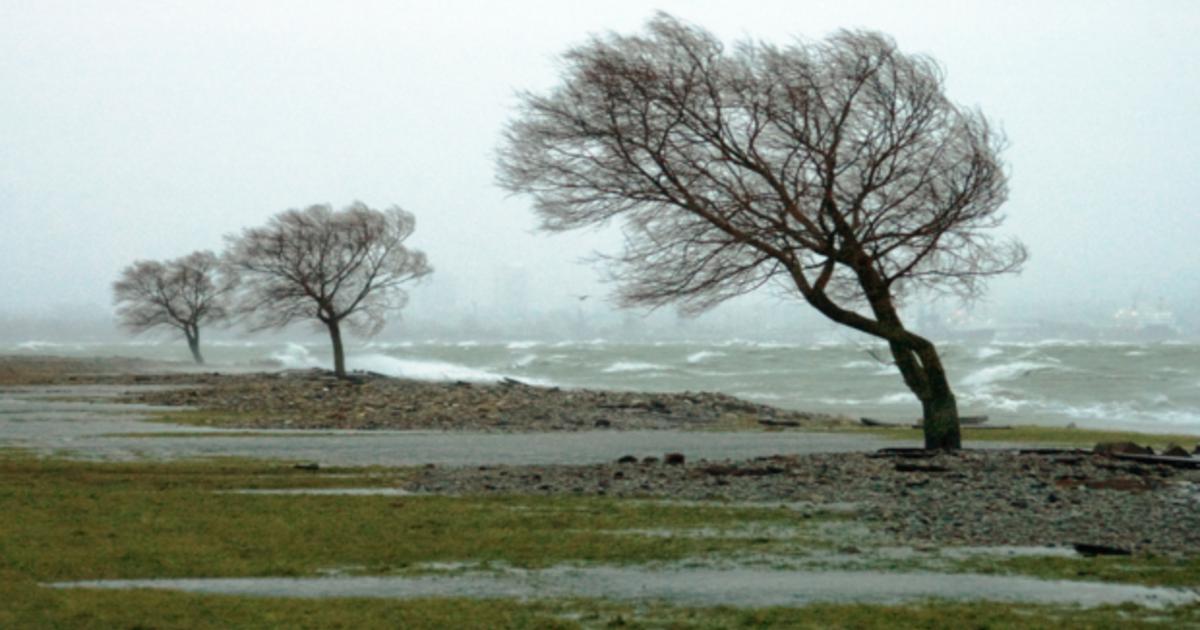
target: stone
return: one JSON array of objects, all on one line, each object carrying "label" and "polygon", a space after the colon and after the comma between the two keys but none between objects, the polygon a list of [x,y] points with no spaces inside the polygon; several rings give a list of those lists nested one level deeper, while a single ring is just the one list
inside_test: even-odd
[{"label": "stone", "polygon": [[1183,448],[1177,444],[1171,443],[1166,447],[1162,453],[1163,456],[1184,457],[1190,457],[1190,454]]},{"label": "stone", "polygon": [[1132,442],[1125,441],[1121,442],[1103,442],[1097,443],[1093,449],[1093,453],[1110,455],[1115,454],[1154,455],[1154,451],[1150,447],[1140,446]]},{"label": "stone", "polygon": [[685,464],[686,459],[684,454],[676,452],[669,453],[666,453],[664,457],[664,463],[668,465],[681,465]]},{"label": "stone", "polygon": [[624,455],[616,461],[621,464],[626,464],[637,463],[638,459],[632,455]]}]

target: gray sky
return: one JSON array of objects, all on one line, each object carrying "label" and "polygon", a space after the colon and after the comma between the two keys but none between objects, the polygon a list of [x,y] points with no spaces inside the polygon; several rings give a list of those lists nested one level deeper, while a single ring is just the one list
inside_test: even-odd
[{"label": "gray sky", "polygon": [[532,272],[527,291],[546,305],[568,303],[572,293],[595,292],[596,271],[575,261],[611,240],[603,234],[536,235],[526,199],[508,198],[494,186],[492,156],[519,89],[553,86],[556,55],[593,32],[637,30],[659,8],[732,40],[747,36],[782,42],[794,35],[817,39],[840,27],[864,27],[891,33],[905,51],[928,53],[945,65],[951,99],[979,107],[1006,131],[1012,145],[1004,156],[1012,172],[1007,231],[1023,238],[1033,253],[1025,275],[994,283],[993,307],[1014,313],[1096,311],[1126,305],[1137,294],[1184,309],[1200,310],[1200,256],[1196,250],[1200,185],[1200,3],[1184,1],[826,2],[811,1],[401,2],[65,2],[0,0],[0,313],[32,313],[80,303],[109,309],[109,285],[122,267],[137,258],[167,258],[222,245],[221,235],[260,223],[279,210],[321,202],[401,205],[419,217],[413,243],[426,250],[438,271],[409,307],[418,313],[432,309],[438,283],[490,303],[494,280],[513,264]]}]

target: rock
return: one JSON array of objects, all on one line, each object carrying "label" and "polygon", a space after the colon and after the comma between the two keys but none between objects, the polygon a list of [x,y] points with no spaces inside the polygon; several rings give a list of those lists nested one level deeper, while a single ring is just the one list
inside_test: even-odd
[{"label": "rock", "polygon": [[684,454],[676,452],[672,452],[670,453],[666,453],[664,457],[664,463],[668,465],[684,465],[686,460]]},{"label": "rock", "polygon": [[1190,457],[1190,454],[1183,448],[1177,444],[1171,443],[1166,447],[1162,453],[1163,456],[1186,457]]},{"label": "rock", "polygon": [[1107,479],[1085,481],[1083,485],[1089,489],[1100,490],[1115,490],[1136,492],[1140,492],[1148,490],[1152,487],[1150,483],[1144,479],[1133,477],[1118,477]]},{"label": "rock", "polygon": [[644,458],[643,458],[641,463],[646,465],[655,464],[659,461],[657,457],[649,456]]},{"label": "rock", "polygon": [[616,461],[621,464],[626,464],[637,463],[638,461],[637,457],[630,455],[624,455]]},{"label": "rock", "polygon": [[1132,442],[1125,441],[1123,442],[1099,442],[1093,449],[1093,453],[1108,455],[1117,454],[1154,455],[1153,449],[1144,446],[1140,446]]},{"label": "rock", "polygon": [[598,428],[606,428],[611,427],[611,421],[602,418],[595,421],[594,426]]},{"label": "rock", "polygon": [[1127,549],[1098,544],[1082,543],[1073,543],[1072,545],[1077,553],[1086,557],[1092,557],[1106,555],[1113,555],[1126,556],[1131,555],[1131,551]]},{"label": "rock", "polygon": [[894,469],[898,472],[913,472],[936,473],[940,473],[949,472],[948,468],[937,465],[926,465],[902,462],[897,462]]},{"label": "rock", "polygon": [[303,470],[315,471],[320,469],[320,464],[313,462],[311,463],[299,463],[294,465],[293,468]]}]

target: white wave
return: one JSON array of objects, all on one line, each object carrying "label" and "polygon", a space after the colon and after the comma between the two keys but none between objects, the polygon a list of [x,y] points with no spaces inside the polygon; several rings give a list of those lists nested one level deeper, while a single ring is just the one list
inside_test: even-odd
[{"label": "white wave", "polygon": [[276,361],[285,369],[302,369],[318,367],[322,367],[328,363],[315,356],[305,346],[292,342],[288,342],[284,348],[271,354],[270,358]]},{"label": "white wave", "polygon": [[529,353],[516,358],[512,363],[512,367],[527,367],[533,363],[538,359],[538,355],[533,353]]},{"label": "white wave", "polygon": [[862,360],[855,360],[842,364],[840,367],[844,369],[874,369],[879,367],[880,363],[876,361]]},{"label": "white wave", "polygon": [[815,402],[826,405],[835,406],[858,406],[871,404],[875,401],[862,400],[864,399],[846,398],[822,397],[815,399]]},{"label": "white wave", "polygon": [[1031,372],[1053,369],[1056,367],[1051,364],[1031,361],[1016,361],[980,369],[963,378],[961,384],[972,387],[982,387],[1009,380],[1023,376]]},{"label": "white wave", "polygon": [[513,341],[506,344],[506,348],[510,350],[529,349],[541,345],[541,342],[535,341]]},{"label": "white wave", "polygon": [[[403,359],[381,354],[371,354],[347,357],[347,367],[357,370],[369,371],[396,377],[430,381],[462,381],[486,383],[499,381],[507,377],[506,375],[458,364],[435,360],[419,359]],[[521,377],[522,382],[539,385],[551,385],[546,380]]]},{"label": "white wave", "polygon": [[1130,350],[1132,351],[1125,352],[1123,356],[1132,357],[1137,357],[1146,356],[1148,353],[1142,350]]},{"label": "white wave", "polygon": [[916,400],[915,396],[909,392],[902,392],[884,395],[880,397],[877,402],[878,404],[887,405],[903,404],[915,402]]},{"label": "white wave", "polygon": [[606,373],[634,372],[645,371],[655,371],[666,370],[665,366],[653,363],[632,361],[618,361],[601,370]]},{"label": "white wave", "polygon": [[466,340],[464,341],[460,341],[454,344],[456,347],[463,348],[472,348],[481,345],[479,341],[473,340]]},{"label": "white wave", "polygon": [[998,355],[1003,354],[1003,350],[990,346],[983,346],[985,347],[978,348],[975,353],[975,358],[979,360],[985,360]]},{"label": "white wave", "polygon": [[688,355],[686,359],[687,363],[692,364],[699,363],[711,358],[726,356],[726,353],[717,351],[699,351]]},{"label": "white wave", "polygon": [[58,349],[63,349],[78,350],[82,349],[82,344],[74,343],[65,343],[37,340],[31,340],[16,344],[16,348],[21,350],[38,351]]}]

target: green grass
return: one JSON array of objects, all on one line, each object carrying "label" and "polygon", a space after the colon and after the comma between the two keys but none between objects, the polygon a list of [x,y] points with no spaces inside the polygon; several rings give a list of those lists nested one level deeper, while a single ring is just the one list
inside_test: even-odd
[{"label": "green grass", "polygon": [[[1200,442],[1200,436],[1181,434],[1156,434],[1125,431],[1114,431],[1026,425],[1016,425],[1009,429],[987,429],[962,427],[964,446],[969,447],[971,441],[1002,441],[1090,448],[1099,442],[1128,441],[1160,448],[1172,443],[1180,445],[1189,450]],[[856,434],[867,434],[891,439],[920,441],[923,437],[921,430],[912,428],[864,427],[848,430],[838,428],[832,430]]]},{"label": "green grass", "polygon": [[[1128,607],[1087,610],[988,603],[920,603],[902,606],[854,604],[754,609],[688,607],[649,603],[627,604],[584,599],[526,602],[506,600],[432,599],[410,600],[248,598],[155,591],[57,590],[37,586],[42,581],[113,578],[312,575],[332,567],[370,575],[419,572],[427,562],[466,562],[476,566],[540,567],[563,563],[648,563],[761,553],[768,557],[791,557],[823,542],[811,531],[821,524],[854,516],[817,514],[809,519],[790,510],[575,497],[381,497],[240,495],[221,492],[245,488],[392,487],[403,481],[408,471],[382,468],[301,470],[284,463],[225,460],[167,463],[90,463],[38,458],[17,450],[0,451],[0,627],[301,628],[564,628],[587,627],[681,628],[776,627],[937,628],[984,627],[1141,627],[1157,619],[1180,625],[1200,625],[1200,606],[1157,611]],[[1195,586],[1198,562],[1148,558],[1098,559],[1018,558],[963,562],[957,570],[1019,573],[1047,577]],[[790,539],[636,535],[627,531],[702,529],[733,533],[752,528],[794,528],[798,535]]]},{"label": "green grass", "polygon": [[206,409],[184,409],[186,410],[171,411],[149,419],[152,422],[222,428],[230,428],[260,426],[270,423],[271,413],[263,411],[237,411]]},{"label": "green grass", "polygon": [[583,599],[550,601],[477,600],[457,598],[403,600],[246,598],[141,590],[137,591],[55,590],[40,588],[28,580],[0,573],[0,628],[281,628],[534,628],[634,628],[714,630],[729,628],[853,628],[889,630],[896,628],[958,629],[965,628],[1136,628],[1193,627],[1200,622],[1200,607],[1190,606],[1158,611],[1129,606],[1086,609],[989,603],[922,602],[908,605],[820,604],[789,608],[682,607],[663,604],[626,604]]},{"label": "green grass", "polygon": [[957,563],[956,570],[988,574],[1017,574],[1046,579],[1053,579],[1132,583],[1156,586],[1200,588],[1200,557],[1179,558],[1146,556],[1078,558],[1038,556],[992,559],[976,558]]},{"label": "green grass", "polygon": [[[98,437],[111,438],[143,438],[147,439],[168,438],[281,438],[279,431],[249,430],[230,430],[196,431],[181,430],[174,431],[124,432],[99,434]],[[365,432],[349,433],[336,433],[319,430],[287,430],[286,438],[313,438],[332,437],[353,439],[358,438],[368,439],[372,438],[371,434]]]},{"label": "green grass", "polygon": [[284,464],[227,461],[160,464],[101,464],[38,459],[10,454],[0,456],[0,507],[5,519],[0,531],[0,567],[42,580],[154,577],[312,575],[322,568],[352,566],[365,573],[404,572],[421,563],[462,561],[537,568],[564,562],[624,563],[675,560],[691,556],[743,552],[779,552],[807,542],[803,536],[785,540],[725,537],[668,537],[620,533],[632,529],[801,527],[818,522],[784,509],[669,504],[590,497],[511,497],[243,495],[218,491],[248,488],[395,486],[404,472],[323,469],[319,471],[298,470]]}]

